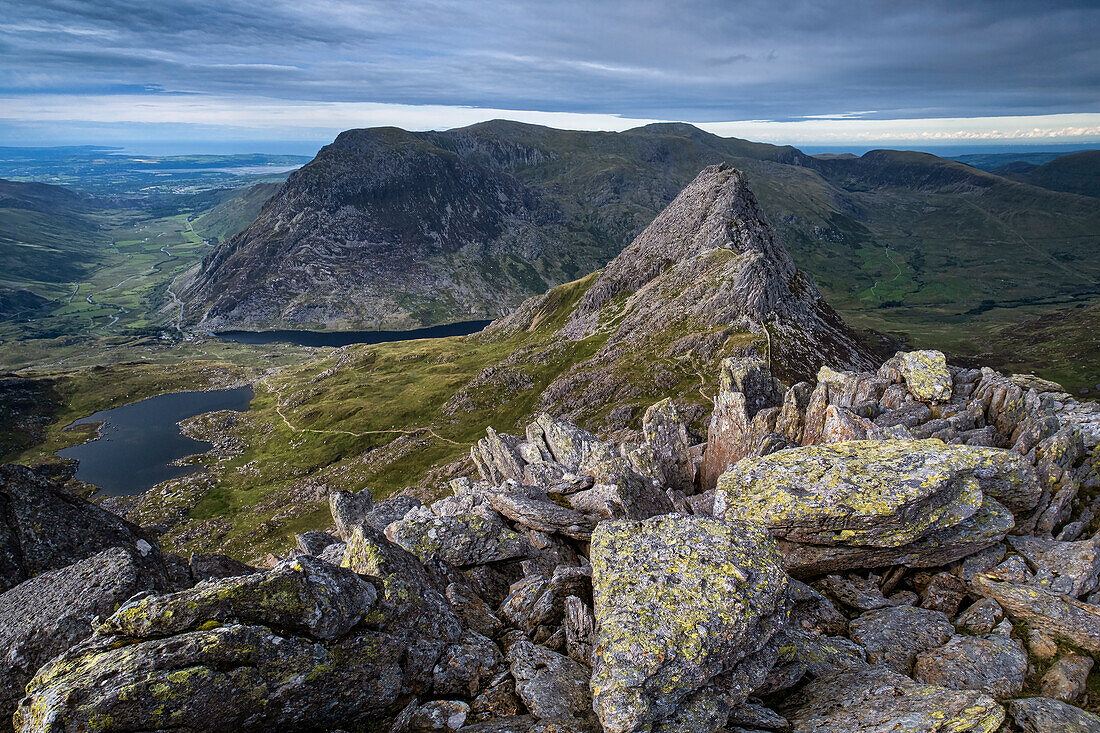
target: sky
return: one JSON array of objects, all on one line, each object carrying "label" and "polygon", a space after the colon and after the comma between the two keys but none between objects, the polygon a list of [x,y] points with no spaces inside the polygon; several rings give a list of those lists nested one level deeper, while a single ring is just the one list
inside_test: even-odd
[{"label": "sky", "polygon": [[717,134],[819,149],[916,148],[1002,146],[1051,147],[1100,143],[1100,2],[947,1],[671,0],[526,0],[262,0],[0,0],[0,145],[104,144],[132,150],[311,152],[344,129],[387,124],[415,130],[444,129],[498,117],[573,129],[621,130],[654,121],[687,121]]}]

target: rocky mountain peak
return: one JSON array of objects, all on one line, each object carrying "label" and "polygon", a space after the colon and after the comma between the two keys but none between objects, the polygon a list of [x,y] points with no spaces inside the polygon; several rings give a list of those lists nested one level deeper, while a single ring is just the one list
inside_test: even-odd
[{"label": "rocky mountain peak", "polygon": [[745,182],[742,174],[725,163],[705,168],[645,230],[604,269],[571,318],[565,332],[574,338],[591,332],[602,309],[619,295],[637,293],[641,298],[647,285],[678,270],[696,271],[701,263],[721,266],[734,259],[741,273],[732,284],[744,313],[756,319],[762,319],[781,311],[794,290],[791,283],[797,281],[801,290],[801,277]]}]

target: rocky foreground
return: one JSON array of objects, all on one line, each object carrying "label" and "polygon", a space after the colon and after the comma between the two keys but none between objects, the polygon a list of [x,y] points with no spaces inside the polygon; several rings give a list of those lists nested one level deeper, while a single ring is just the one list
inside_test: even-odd
[{"label": "rocky foreground", "polygon": [[900,353],[875,372],[820,371],[817,381],[781,389],[765,361],[727,359],[706,443],[691,446],[686,427],[669,400],[648,409],[641,442],[613,445],[550,415],[540,415],[520,438],[489,430],[471,453],[484,479],[452,481],[453,495],[427,506],[403,495],[375,504],[368,492],[333,494],[331,531],[300,534],[297,554],[261,571],[219,556],[176,557],[159,551],[154,537],[19,466],[2,467],[0,542],[0,710],[18,731],[294,730],[687,732],[1100,731],[1100,718],[1084,710],[1100,703],[1089,675],[1100,647],[1099,407],[1075,402],[1056,385],[1036,378],[949,367],[938,352]]}]

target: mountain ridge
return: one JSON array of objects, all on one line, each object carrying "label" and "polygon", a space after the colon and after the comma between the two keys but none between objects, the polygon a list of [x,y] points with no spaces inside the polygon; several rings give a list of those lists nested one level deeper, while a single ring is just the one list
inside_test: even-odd
[{"label": "mountain ridge", "polygon": [[[611,260],[705,165],[727,162],[744,172],[800,268],[812,272],[828,298],[847,315],[860,310],[861,326],[904,331],[896,307],[950,309],[958,316],[987,301],[1017,300],[1065,289],[1089,295],[1095,267],[1088,258],[1089,242],[1100,243],[1100,216],[1081,198],[1034,187],[928,154],[899,151],[872,151],[858,158],[817,159],[793,148],[719,137],[685,124],[655,124],[620,133],[575,132],[506,121],[492,121],[444,132],[409,133],[393,127],[346,131],[289,180],[249,229],[214,252],[174,290],[186,294],[188,319],[204,331],[226,327],[403,328],[505,313],[526,297],[584,275]],[[1013,279],[986,253],[991,242],[1040,275],[1041,287]],[[491,201],[461,188],[463,180],[480,181],[498,194]],[[310,269],[323,272],[323,288],[311,279]],[[456,232],[465,233],[448,247],[438,245]],[[443,226],[447,204],[451,205],[450,231]],[[404,159],[405,172],[384,167]],[[426,213],[409,208],[412,200],[427,206]],[[1060,272],[1054,261],[1074,264]]]}]

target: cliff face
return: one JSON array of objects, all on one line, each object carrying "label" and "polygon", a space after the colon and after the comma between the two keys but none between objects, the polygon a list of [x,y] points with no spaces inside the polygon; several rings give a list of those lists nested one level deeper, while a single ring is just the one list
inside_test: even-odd
[{"label": "cliff face", "polygon": [[565,277],[554,269],[541,272],[533,265],[550,246],[557,211],[509,173],[489,168],[401,130],[374,130],[345,133],[290,179],[248,228],[205,258],[200,267],[184,279],[182,292],[204,327],[217,328],[229,325],[310,324],[396,328],[503,312],[517,293],[542,288]]}]

